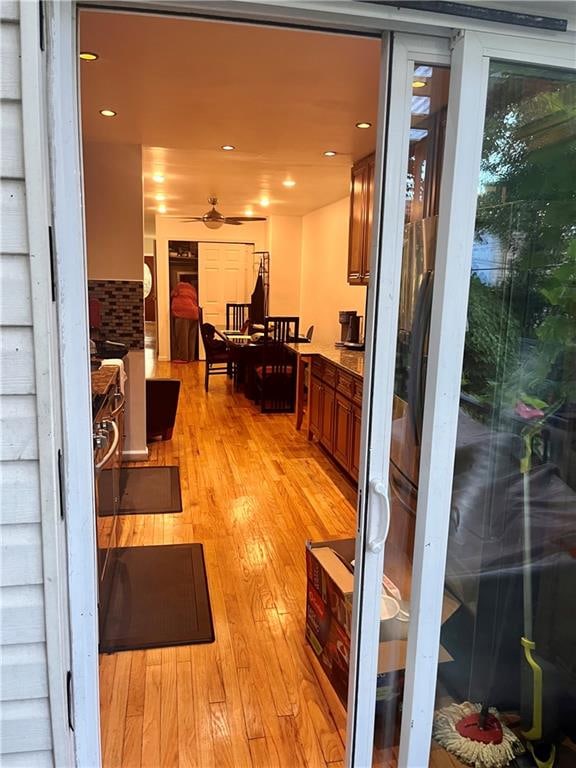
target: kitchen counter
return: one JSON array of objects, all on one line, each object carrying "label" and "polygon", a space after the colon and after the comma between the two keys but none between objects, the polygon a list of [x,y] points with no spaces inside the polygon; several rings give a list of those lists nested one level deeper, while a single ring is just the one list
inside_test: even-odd
[{"label": "kitchen counter", "polygon": [[102,366],[91,373],[92,408],[93,412],[94,417],[105,400],[107,395],[112,387],[117,385],[119,367],[110,365],[111,366]]},{"label": "kitchen counter", "polygon": [[364,372],[364,351],[352,350],[327,344],[311,343],[289,343],[286,346],[299,355],[311,356],[316,355],[323,357],[334,364],[358,377],[363,378]]}]

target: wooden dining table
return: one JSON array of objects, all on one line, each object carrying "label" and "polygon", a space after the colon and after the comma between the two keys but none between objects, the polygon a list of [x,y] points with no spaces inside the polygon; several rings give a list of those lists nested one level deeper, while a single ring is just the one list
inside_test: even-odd
[{"label": "wooden dining table", "polygon": [[[261,355],[264,342],[260,340],[253,340],[253,336],[241,334],[237,331],[226,329],[216,329],[217,334],[226,341],[231,351],[234,365],[234,388],[238,389],[244,386],[246,396],[252,399],[253,395],[250,379],[249,371],[256,367],[261,361]],[[304,351],[309,344],[308,338],[300,336],[296,339],[292,339],[286,344],[287,348],[296,353],[297,374],[296,393],[296,410],[297,428],[300,429],[303,413],[304,389],[304,376],[302,367],[310,360]]]},{"label": "wooden dining table", "polygon": [[239,332],[227,329],[216,329],[217,334],[226,342],[231,353],[232,362],[234,367],[234,386],[235,390],[239,389],[243,386],[247,397],[253,399],[253,394],[250,379],[248,372],[260,363],[263,343],[257,340],[253,340],[251,336],[240,334]]}]

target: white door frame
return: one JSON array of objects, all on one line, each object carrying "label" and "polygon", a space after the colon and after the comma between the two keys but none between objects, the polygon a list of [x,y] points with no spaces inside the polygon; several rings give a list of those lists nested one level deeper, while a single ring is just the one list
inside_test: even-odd
[{"label": "white door frame", "polygon": [[[63,415],[65,502],[68,513],[68,567],[76,754],[76,765],[88,767],[100,765],[96,572],[91,437],[92,432],[88,338],[87,282],[85,255],[81,150],[78,101],[77,12],[74,0],[45,4],[48,26],[48,100],[53,206],[54,214],[61,363],[61,399]],[[127,0],[117,3],[117,9],[152,10],[315,27],[343,32],[381,34],[390,29],[449,38],[454,28],[490,32],[489,23],[351,3],[293,2],[287,5],[279,0],[212,2],[156,0]],[[501,58],[515,58],[565,67],[573,49],[573,35],[504,27],[510,35],[484,34],[478,38],[481,49]],[[466,261],[466,246],[471,246],[473,233],[468,218],[452,236],[442,235],[450,248],[445,257],[448,265],[455,249],[459,245]],[[428,375],[428,388],[434,388],[438,400],[441,375],[450,378],[448,371],[438,371],[436,376]],[[439,317],[444,305],[435,300],[432,329],[437,334],[443,327]],[[372,722],[360,723],[363,744],[371,743]],[[410,645],[413,656],[418,658],[418,631],[411,629]],[[430,438],[433,413],[425,412],[425,432]],[[462,185],[475,193],[477,172]],[[448,444],[442,448],[449,466],[453,458],[453,447]],[[477,68],[477,61],[462,55],[462,67]],[[454,326],[463,340],[465,313]],[[452,388],[448,401],[456,417],[457,407]],[[456,366],[452,363],[449,369],[453,386]],[[396,323],[392,304],[388,304],[388,314]],[[439,357],[445,347],[435,338]],[[416,765],[409,756],[406,765]],[[368,431],[365,417],[363,433]]]},{"label": "white door frame", "polygon": [[87,280],[79,107],[78,100],[78,66],[75,4],[68,2],[45,3],[47,13],[48,107],[54,235],[57,269],[57,295],[59,322],[60,363],[63,442],[63,483],[64,501],[67,512],[68,590],[70,621],[72,692],[75,731],[75,765],[90,768],[101,765],[99,710],[97,579],[93,470],[91,386],[90,382]]}]

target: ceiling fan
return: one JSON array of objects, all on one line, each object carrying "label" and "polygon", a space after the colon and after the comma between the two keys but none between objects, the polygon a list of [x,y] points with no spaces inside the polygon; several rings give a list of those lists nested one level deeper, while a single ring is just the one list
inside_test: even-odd
[{"label": "ceiling fan", "polygon": [[215,207],[218,201],[216,197],[211,197],[207,199],[213,208],[201,216],[180,219],[184,222],[203,222],[209,229],[217,229],[225,224],[234,225],[240,225],[248,221],[265,221],[266,219],[261,217],[245,216],[233,216],[231,217],[223,216]]}]

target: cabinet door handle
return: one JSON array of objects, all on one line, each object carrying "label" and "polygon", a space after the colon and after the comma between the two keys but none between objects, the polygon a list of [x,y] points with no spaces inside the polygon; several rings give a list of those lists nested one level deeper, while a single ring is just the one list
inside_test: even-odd
[{"label": "cabinet door handle", "polygon": [[369,550],[373,552],[378,552],[383,548],[388,534],[390,522],[390,506],[387,485],[380,480],[373,478],[370,482],[369,513],[367,544]]}]

